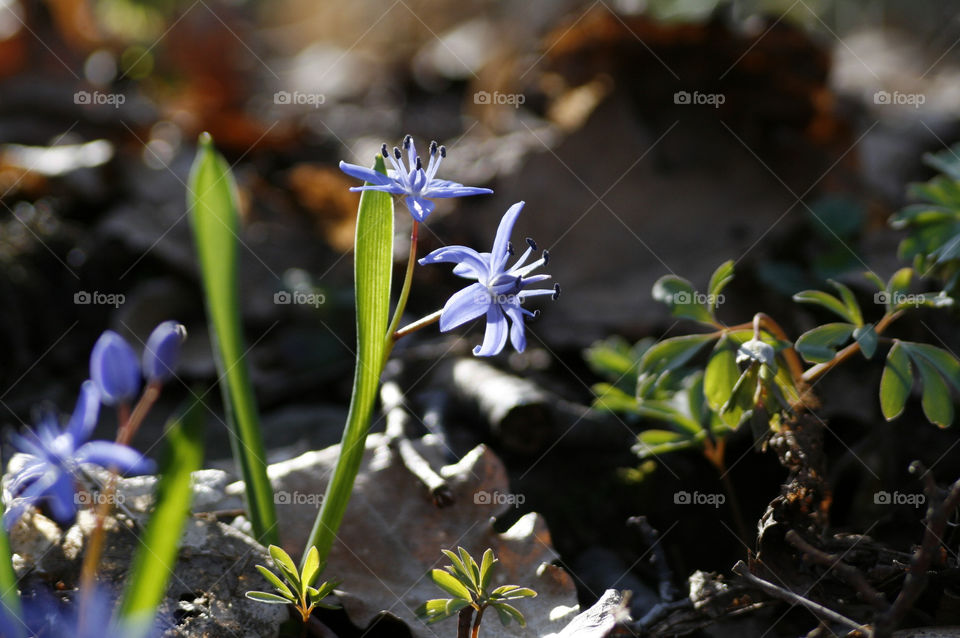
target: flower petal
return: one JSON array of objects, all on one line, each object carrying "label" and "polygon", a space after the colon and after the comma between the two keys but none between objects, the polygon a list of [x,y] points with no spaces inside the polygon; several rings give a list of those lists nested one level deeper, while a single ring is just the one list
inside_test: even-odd
[{"label": "flower petal", "polygon": [[57,480],[46,492],[47,500],[54,518],[59,522],[64,523],[72,520],[76,512],[77,506],[75,497],[76,493],[75,486],[72,477],[68,474],[64,473],[59,476]]},{"label": "flower petal", "polygon": [[100,394],[95,383],[91,380],[87,380],[82,385],[75,409],[67,425],[65,432],[71,435],[75,445],[79,445],[88,439],[94,430],[98,419],[100,404]]},{"label": "flower petal", "polygon": [[149,381],[163,383],[172,378],[174,369],[179,359],[181,346],[187,335],[185,326],[175,321],[164,321],[153,330],[147,341],[142,357],[142,367],[144,375]]},{"label": "flower petal", "polygon": [[506,255],[510,237],[517,218],[522,210],[525,202],[521,201],[511,206],[504,215],[500,221],[491,253],[491,266],[497,269],[503,261]]},{"label": "flower petal", "polygon": [[395,195],[400,195],[407,192],[405,188],[399,183],[392,183],[384,185],[367,185],[348,188],[352,192],[374,191],[383,192]]},{"label": "flower petal", "polygon": [[[463,262],[456,265],[452,271],[454,275],[466,278],[477,279],[481,277],[486,277],[487,272],[486,269],[478,273],[471,263]],[[479,256],[489,262],[490,253],[479,253]]]},{"label": "flower petal", "polygon": [[490,299],[483,284],[475,283],[457,292],[445,303],[440,319],[439,326],[440,332],[446,332],[480,316],[486,312],[490,306]]},{"label": "flower petal", "polygon": [[453,245],[455,246],[446,246],[435,250],[419,260],[420,265],[440,263],[455,263],[459,266],[464,264],[475,273],[478,279],[486,277],[489,271],[489,260],[469,247]]},{"label": "flower petal", "polygon": [[409,211],[415,220],[422,223],[433,211],[435,207],[434,203],[422,197],[407,196],[404,201]]},{"label": "flower petal", "polygon": [[523,352],[526,345],[525,329],[522,308],[518,305],[508,305],[504,307],[505,314],[511,319],[510,335],[510,339],[514,349],[518,352]]},{"label": "flower petal", "polygon": [[433,198],[450,198],[486,194],[492,194],[493,190],[486,188],[465,186],[459,183],[445,180],[440,180],[432,179],[422,193],[425,196]]},{"label": "flower petal", "polygon": [[91,463],[106,468],[115,468],[123,473],[150,473],[154,467],[154,463],[130,447],[106,441],[92,441],[81,446],[77,451],[75,458],[78,463]]},{"label": "flower petal", "polygon": [[482,345],[474,348],[473,352],[475,356],[493,356],[501,352],[506,343],[508,335],[508,327],[507,320],[499,305],[494,304],[489,307],[487,314],[487,321],[485,335]]},{"label": "flower petal", "polygon": [[338,166],[343,172],[350,176],[364,181],[374,185],[384,186],[389,185],[394,182],[390,177],[373,169],[341,161]]},{"label": "flower petal", "polygon": [[90,364],[91,378],[97,386],[104,404],[111,405],[127,402],[134,398],[140,388],[141,374],[138,358],[127,341],[113,330],[107,330],[98,339],[91,353]]}]

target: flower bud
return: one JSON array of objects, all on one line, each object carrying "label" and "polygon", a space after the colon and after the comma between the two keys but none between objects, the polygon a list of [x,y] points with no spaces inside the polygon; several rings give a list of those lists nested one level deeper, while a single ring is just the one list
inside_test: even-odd
[{"label": "flower bud", "polygon": [[172,377],[180,355],[181,346],[187,335],[185,327],[176,321],[165,321],[155,328],[148,339],[142,358],[142,364],[144,375],[149,382],[155,382],[164,383]]},{"label": "flower bud", "polygon": [[100,336],[91,353],[90,366],[91,378],[99,390],[102,402],[107,405],[114,405],[128,402],[135,398],[140,388],[141,381],[140,370],[136,355],[132,348],[123,337],[113,331],[107,330]]}]

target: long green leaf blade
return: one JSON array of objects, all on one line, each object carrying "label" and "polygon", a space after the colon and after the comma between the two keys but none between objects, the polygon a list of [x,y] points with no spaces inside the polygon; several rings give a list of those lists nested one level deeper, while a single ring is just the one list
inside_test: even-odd
[{"label": "long green leaf blade", "polygon": [[190,405],[177,422],[170,427],[166,435],[168,447],[156,493],[156,506],[141,540],[141,548],[134,557],[119,610],[119,616],[124,626],[137,635],[144,635],[150,628],[157,608],[164,598],[168,581],[176,565],[181,534],[190,511],[192,495],[191,473],[201,469],[203,460],[203,422],[200,404],[199,399]]},{"label": "long green leaf blade", "polygon": [[[9,622],[3,623],[4,618],[0,618],[0,626],[6,627],[8,631],[16,632],[11,638],[21,638],[23,626],[19,620],[22,616],[22,609],[18,592],[16,575],[13,568],[12,555],[6,530],[0,523],[0,603],[3,607],[0,612]],[[2,499],[0,499],[0,521],[2,521],[4,510]]]},{"label": "long green leaf blade", "polygon": [[[356,227],[355,250],[355,287],[357,322],[357,359],[352,396],[338,460],[306,548],[317,546],[321,570],[325,564],[348,503],[363,455],[372,412],[378,391],[386,344],[385,339],[389,321],[393,242],[394,207],[392,196],[376,191],[364,191],[361,197]],[[386,173],[383,158],[378,156],[375,165],[377,172]]]},{"label": "long green leaf blade", "polygon": [[214,149],[212,139],[207,133],[200,137],[200,147],[189,177],[187,199],[202,276],[206,305],[228,423],[232,429],[231,446],[245,484],[246,506],[255,535],[260,542],[266,544],[279,542],[278,538],[273,491],[266,473],[265,455],[255,398],[246,362],[239,303],[238,262],[238,215],[235,184],[228,165],[222,156]]}]

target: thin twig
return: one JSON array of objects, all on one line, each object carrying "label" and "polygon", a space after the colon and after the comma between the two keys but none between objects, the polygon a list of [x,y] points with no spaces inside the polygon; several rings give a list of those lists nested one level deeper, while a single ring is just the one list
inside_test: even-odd
[{"label": "thin twig", "polygon": [[925,483],[925,491],[928,504],[924,525],[925,529],[923,540],[912,557],[902,589],[888,611],[879,616],[876,623],[876,638],[886,638],[890,636],[925,588],[928,570],[942,543],[942,539],[948,520],[952,513],[960,504],[960,479],[953,483],[945,497],[941,499],[932,475],[919,461],[914,461],[910,467],[911,472],[920,474]]},{"label": "thin twig", "polygon": [[770,595],[795,605],[801,605],[820,619],[846,626],[852,631],[869,632],[869,628],[805,597],[758,577],[751,573],[743,561],[738,561],[732,570],[752,584]]},{"label": "thin twig", "polygon": [[389,445],[396,450],[403,464],[409,472],[427,487],[436,506],[444,507],[453,503],[453,494],[445,479],[435,472],[428,462],[416,449],[406,434],[406,425],[409,419],[402,391],[395,381],[385,381],[380,388],[381,401],[386,418],[386,435]]},{"label": "thin twig", "polygon": [[785,540],[804,553],[805,557],[813,562],[828,567],[828,571],[836,571],[842,579],[855,588],[862,599],[874,607],[883,610],[887,609],[888,605],[884,596],[871,586],[862,572],[853,566],[843,562],[840,556],[828,553],[811,545],[794,530],[786,531]]},{"label": "thin twig", "polygon": [[637,529],[642,536],[650,551],[653,563],[657,573],[659,583],[658,592],[662,602],[673,602],[680,596],[680,592],[673,582],[674,578],[673,573],[668,563],[665,551],[660,541],[660,536],[657,530],[652,527],[645,516],[635,516],[628,519],[627,524]]}]

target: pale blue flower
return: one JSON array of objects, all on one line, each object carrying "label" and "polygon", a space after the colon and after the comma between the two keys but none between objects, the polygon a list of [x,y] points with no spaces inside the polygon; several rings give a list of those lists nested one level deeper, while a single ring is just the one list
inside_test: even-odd
[{"label": "pale blue flower", "polygon": [[186,338],[186,328],[181,324],[175,321],[165,321],[158,325],[148,338],[142,357],[142,367],[144,376],[151,382],[164,383],[172,377],[179,357],[182,344]]},{"label": "pale blue flower", "polygon": [[[561,291],[558,283],[549,289],[529,289],[529,287],[549,279],[549,274],[529,275],[533,271],[548,263],[549,255],[545,250],[540,258],[527,265],[527,260],[538,249],[533,239],[527,239],[528,248],[512,267],[506,269],[506,261],[514,252],[509,238],[525,202],[520,202],[510,207],[501,220],[491,252],[483,254],[464,246],[448,246],[435,250],[419,261],[421,265],[437,263],[455,263],[454,274],[478,281],[456,293],[446,303],[441,314],[439,328],[444,332],[486,314],[486,331],[482,345],[473,349],[476,356],[493,356],[503,350],[508,336],[516,351],[523,352],[526,344],[524,318],[538,315],[521,306],[529,297],[549,295],[556,299]],[[512,324],[508,326],[507,316]]]},{"label": "pale blue flower", "polygon": [[347,174],[370,184],[349,189],[353,191],[373,190],[398,195],[405,195],[404,201],[413,218],[418,222],[423,222],[433,212],[435,204],[430,199],[460,197],[481,194],[492,194],[492,190],[486,188],[468,187],[452,181],[436,179],[435,175],[442,161],[446,156],[446,148],[431,141],[428,165],[424,168],[416,150],[412,137],[408,134],[404,139],[402,145],[407,155],[407,161],[405,166],[401,149],[394,147],[390,153],[386,144],[382,144],[381,155],[393,165],[386,175],[369,168],[343,162],[339,162],[340,169]]},{"label": "pale blue flower", "polygon": [[127,341],[117,333],[111,330],[106,330],[95,344],[91,354],[90,363],[91,378],[96,385],[104,404],[111,405],[127,403],[136,397],[141,385],[141,372],[137,356]]},{"label": "pale blue flower", "polygon": [[4,514],[3,523],[8,530],[29,507],[38,505],[42,500],[47,503],[54,518],[63,523],[73,520],[78,504],[76,493],[80,465],[88,463],[125,472],[145,473],[153,470],[153,464],[130,447],[107,441],[88,441],[97,422],[101,398],[96,385],[88,380],[83,384],[75,410],[65,428],[61,430],[54,413],[43,415],[35,431],[28,431],[23,435],[11,435],[11,441],[16,449],[26,455],[26,460],[10,481],[9,490],[14,499]]}]

